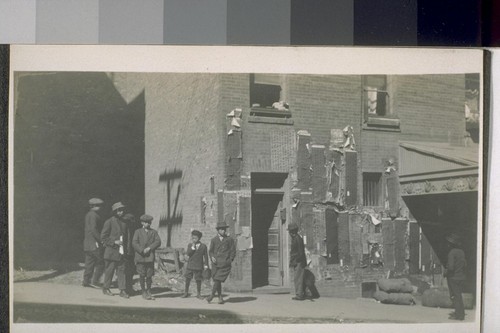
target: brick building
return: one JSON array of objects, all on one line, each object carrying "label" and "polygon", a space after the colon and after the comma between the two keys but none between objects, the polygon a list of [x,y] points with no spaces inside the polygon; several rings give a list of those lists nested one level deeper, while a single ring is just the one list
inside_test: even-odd
[{"label": "brick building", "polygon": [[[464,111],[466,75],[369,76],[276,75],[250,74],[125,74],[114,76],[115,85],[126,87],[126,82],[141,82],[146,98],[145,135],[145,210],[159,218],[157,226],[168,247],[185,247],[191,229],[202,230],[206,242],[214,236],[216,220],[225,220],[230,226],[230,233],[238,239],[238,253],[227,288],[243,291],[289,286],[287,224],[295,220],[301,226],[313,271],[323,294],[356,298],[373,290],[373,282],[390,271],[394,275],[429,272],[429,261],[435,267],[439,266],[438,256],[401,198],[398,173],[400,141],[425,142],[457,147],[465,145],[466,129]],[[286,106],[271,106],[278,101],[286,101]]]},{"label": "brick building", "polygon": [[[156,217],[153,227],[158,229],[164,246],[182,249],[188,244],[191,229],[202,230],[205,243],[216,234],[215,223],[224,219],[230,226],[230,234],[238,239],[237,256],[227,286],[229,290],[243,291],[289,288],[291,278],[288,268],[289,239],[285,227],[293,221],[300,225],[313,271],[322,294],[344,297],[358,297],[372,293],[376,279],[387,275],[430,274],[439,264],[441,238],[427,238],[418,217],[411,209],[425,210],[426,204],[415,205],[404,199],[409,182],[399,179],[402,151],[415,143],[435,147],[459,149],[469,142],[469,149],[478,156],[477,144],[467,141],[466,122],[464,111],[466,81],[475,75],[347,75],[343,76],[311,75],[160,73],[115,73],[106,75],[125,106],[140,97],[144,111],[144,165],[135,169],[134,184],[143,181],[144,201],[145,212]],[[477,196],[477,187],[456,189],[470,194],[464,201],[473,201]],[[477,159],[459,164],[477,170]],[[477,206],[472,205],[468,211],[470,217],[477,216]],[[476,230],[477,220],[467,222],[468,227]],[[451,224],[440,229],[443,234],[453,229]],[[122,156],[143,157],[130,151]],[[477,171],[467,175],[476,180]],[[468,244],[475,252],[475,242]],[[440,158],[450,162],[446,154]]]}]

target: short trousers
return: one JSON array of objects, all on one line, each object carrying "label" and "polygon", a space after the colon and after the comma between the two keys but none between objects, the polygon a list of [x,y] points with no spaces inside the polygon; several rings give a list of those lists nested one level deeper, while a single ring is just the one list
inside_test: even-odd
[{"label": "short trousers", "polygon": [[144,263],[138,262],[136,263],[136,267],[137,273],[141,276],[152,277],[154,274],[154,263],[152,262]]},{"label": "short trousers", "polygon": [[202,270],[195,270],[187,268],[186,267],[185,278],[188,279],[193,279],[193,275],[196,281],[200,281],[203,280],[202,274]]}]

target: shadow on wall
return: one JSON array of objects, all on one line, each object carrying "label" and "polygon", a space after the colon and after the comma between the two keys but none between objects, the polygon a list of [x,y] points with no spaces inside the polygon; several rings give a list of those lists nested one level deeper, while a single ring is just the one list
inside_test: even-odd
[{"label": "shadow on wall", "polygon": [[145,100],[144,91],[129,103],[125,101],[108,76],[104,73],[17,73],[15,83],[16,88],[14,142],[14,264],[26,268],[52,262],[81,262],[83,258],[83,218],[88,209],[88,198],[99,197],[104,200],[103,218],[109,218],[111,204],[117,201],[123,201],[133,214],[142,214],[144,210],[144,132]]},{"label": "shadow on wall", "polygon": [[159,183],[164,184],[165,188],[163,201],[165,202],[163,212],[159,221],[159,228],[162,229],[167,228],[167,238],[166,247],[171,247],[172,230],[174,226],[182,225],[182,212],[178,212],[178,205],[182,186],[182,171],[175,168],[169,171],[165,170],[159,177]]}]

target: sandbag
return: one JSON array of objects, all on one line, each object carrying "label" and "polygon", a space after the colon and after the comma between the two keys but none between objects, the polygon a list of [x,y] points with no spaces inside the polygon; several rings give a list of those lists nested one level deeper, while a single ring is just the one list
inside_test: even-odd
[{"label": "sandbag", "polygon": [[[428,307],[449,308],[453,308],[453,304],[449,294],[449,290],[442,288],[433,288],[425,291],[422,296],[422,305]],[[473,295],[469,293],[463,293],[462,296],[464,304],[464,309],[473,309],[474,303]]]},{"label": "sandbag", "polygon": [[412,295],[408,293],[387,293],[383,291],[378,291],[374,293],[374,298],[378,301],[384,304],[410,305],[414,305],[415,301]]},{"label": "sandbag", "polygon": [[408,279],[404,278],[400,278],[402,279],[379,279],[377,282],[379,289],[388,293],[412,293],[413,291],[413,287],[411,283]]}]

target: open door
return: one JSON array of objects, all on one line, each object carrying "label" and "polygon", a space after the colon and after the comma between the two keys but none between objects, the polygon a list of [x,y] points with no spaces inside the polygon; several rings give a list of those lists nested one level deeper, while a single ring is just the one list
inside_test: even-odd
[{"label": "open door", "polygon": [[269,285],[276,286],[283,286],[283,266],[281,250],[281,212],[282,202],[280,202],[276,210],[271,224],[268,231],[268,281]]}]

